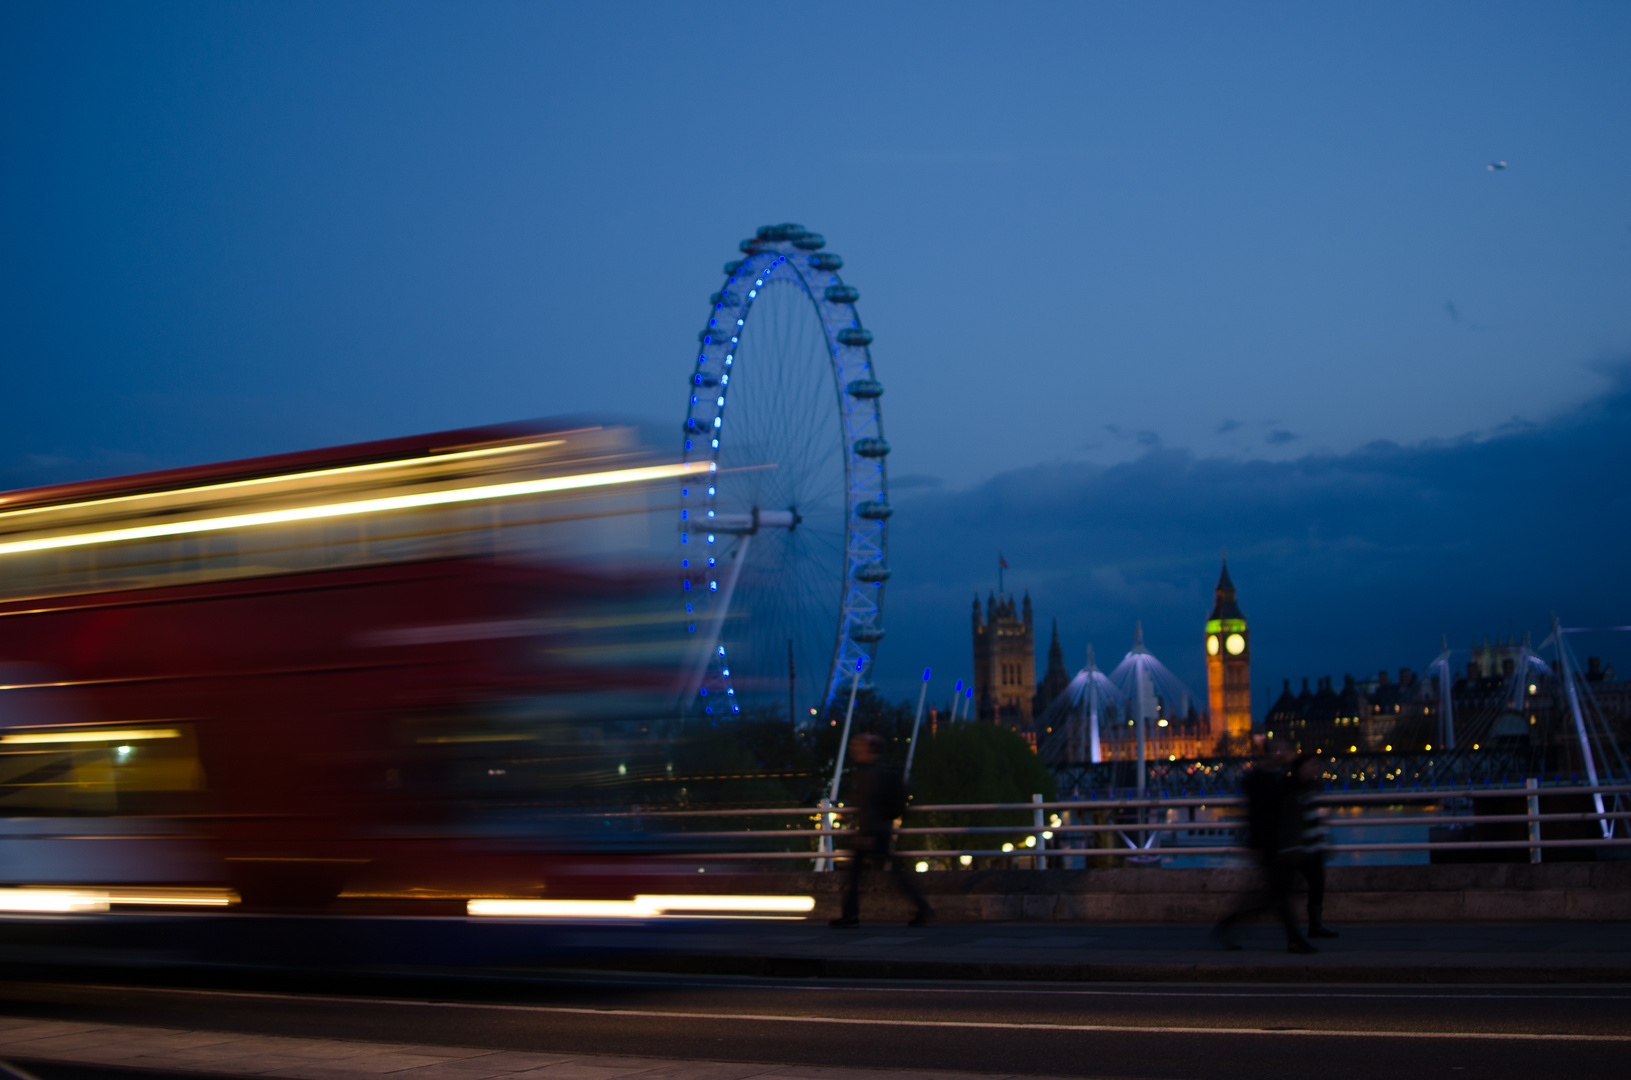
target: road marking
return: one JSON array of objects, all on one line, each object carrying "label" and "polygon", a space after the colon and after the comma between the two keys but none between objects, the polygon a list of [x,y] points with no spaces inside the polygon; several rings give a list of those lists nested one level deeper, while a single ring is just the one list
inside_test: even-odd
[{"label": "road marking", "polygon": [[1550,994],[1546,993],[1416,993],[1311,991],[1296,987],[1280,991],[1233,991],[1226,989],[1133,990],[1129,989],[1024,989],[1008,987],[944,987],[913,985],[867,985],[760,982],[749,983],[688,980],[669,980],[654,977],[645,979],[556,978],[532,980],[564,985],[608,985],[646,987],[674,986],[717,989],[788,990],[811,992],[924,993],[990,995],[994,994],[1176,998],[1314,998],[1377,1000],[1583,1000],[1596,1001],[1631,1000],[1631,994],[1619,993]]},{"label": "road marking", "polygon": [[1379,1031],[1305,1028],[1231,1028],[1161,1025],[1109,1025],[857,1018],[790,1015],[591,1008],[377,998],[164,988],[157,992],[183,995],[301,1002],[355,1004],[593,1016],[823,1024],[848,1026],[913,1027],[982,1030],[1043,1031],[1133,1034],[1256,1035],[1307,1037],[1420,1039],[1498,1041],[1567,1041],[1631,1043],[1631,1035],[1603,1035],[1548,1033]]}]

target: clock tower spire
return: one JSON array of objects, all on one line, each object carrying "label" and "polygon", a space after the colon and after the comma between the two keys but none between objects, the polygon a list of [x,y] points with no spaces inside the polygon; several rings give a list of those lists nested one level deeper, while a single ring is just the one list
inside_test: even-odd
[{"label": "clock tower spire", "polygon": [[1236,590],[1229,574],[1225,557],[1215,593],[1215,603],[1205,627],[1205,641],[1211,722],[1213,731],[1221,735],[1221,747],[1229,755],[1243,755],[1249,750],[1252,721],[1250,669],[1250,634],[1247,622],[1237,603]]}]

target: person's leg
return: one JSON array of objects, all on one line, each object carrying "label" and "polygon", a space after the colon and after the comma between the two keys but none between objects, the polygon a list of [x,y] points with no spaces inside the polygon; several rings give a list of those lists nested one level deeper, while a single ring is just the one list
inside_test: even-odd
[{"label": "person's leg", "polygon": [[1266,861],[1259,864],[1259,880],[1254,890],[1233,910],[1219,921],[1212,930],[1212,937],[1222,948],[1237,951],[1241,946],[1234,940],[1233,929],[1237,923],[1256,917],[1272,908],[1272,893],[1267,884],[1269,867]]},{"label": "person's leg", "polygon": [[1323,919],[1323,910],[1326,880],[1325,861],[1322,855],[1314,855],[1303,862],[1302,872],[1308,884],[1308,898],[1307,909],[1310,937],[1334,938],[1338,935],[1324,926]]},{"label": "person's leg", "polygon": [[840,918],[832,921],[832,926],[858,925],[860,881],[865,865],[865,854],[858,848],[851,851]]},{"label": "person's leg", "polygon": [[1269,881],[1272,904],[1286,931],[1289,952],[1310,952],[1315,951],[1303,935],[1292,910],[1291,895],[1297,864],[1289,859],[1278,859],[1270,869]]},{"label": "person's leg", "polygon": [[[895,856],[892,861],[895,878],[902,891],[915,905],[916,913],[909,925],[923,925],[932,917],[933,911],[918,886],[914,871],[905,859]],[[887,836],[883,843],[888,844]]]}]

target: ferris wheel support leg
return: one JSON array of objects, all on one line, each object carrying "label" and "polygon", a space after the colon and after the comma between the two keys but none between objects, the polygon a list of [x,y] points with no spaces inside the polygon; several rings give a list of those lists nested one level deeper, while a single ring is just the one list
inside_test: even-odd
[{"label": "ferris wheel support leg", "polygon": [[909,781],[924,706],[930,673],[926,669],[914,720],[902,779],[903,786]]},{"label": "ferris wheel support leg", "polygon": [[1092,763],[1100,763],[1102,759],[1098,708],[1096,700],[1089,716],[1089,747],[1090,759]]},{"label": "ferris wheel support leg", "polygon": [[841,734],[835,768],[829,796],[831,802],[836,803],[841,780],[846,751],[849,738],[861,670],[861,665],[857,664],[853,675],[849,701]]},{"label": "ferris wheel support leg", "polygon": [[[1588,784],[1595,789],[1599,782],[1590,737],[1581,708],[1575,681],[1576,673],[1572,670],[1558,619],[1554,612],[1553,619],[1553,634],[1556,639],[1560,673],[1588,779]],[[1595,812],[1599,815],[1606,813],[1602,793],[1593,793]],[[1598,825],[1605,839],[1612,835],[1613,823],[1605,820],[1599,820]]]},{"label": "ferris wheel support leg", "polygon": [[715,658],[724,625],[752,537],[751,532],[741,536],[733,552],[732,563],[719,598],[717,617],[710,612],[710,622],[696,658],[694,666],[683,689],[682,709],[688,710],[696,697],[707,674],[708,668]]}]

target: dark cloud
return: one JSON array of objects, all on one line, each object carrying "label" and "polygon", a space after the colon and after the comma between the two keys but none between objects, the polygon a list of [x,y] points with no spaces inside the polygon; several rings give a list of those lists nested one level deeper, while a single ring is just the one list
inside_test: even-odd
[{"label": "dark cloud", "polygon": [[1455,304],[1447,300],[1442,308],[1452,321],[1457,323],[1461,322],[1461,316]]},{"label": "dark cloud", "polygon": [[1136,434],[1135,439],[1139,444],[1148,447],[1160,446],[1161,441],[1160,437],[1156,432],[1147,430],[1141,430]]},{"label": "dark cloud", "polygon": [[1225,419],[1216,428],[1215,433],[1220,435],[1228,433],[1238,429],[1243,426],[1241,422],[1233,419]]},{"label": "dark cloud", "polygon": [[1265,437],[1265,442],[1271,445],[1282,445],[1294,441],[1300,437],[1297,434],[1283,429],[1278,429],[1268,433]]},{"label": "dark cloud", "polygon": [[1041,621],[1057,616],[1069,664],[1078,665],[1089,640],[1113,663],[1130,643],[1134,619],[1142,619],[1151,648],[1198,692],[1202,687],[1201,630],[1224,545],[1254,634],[1254,694],[1270,679],[1425,665],[1437,651],[1440,633],[1463,645],[1475,636],[1529,630],[1542,637],[1552,609],[1577,625],[1619,625],[1631,620],[1631,563],[1623,557],[1631,520],[1631,381],[1622,373],[1611,393],[1566,417],[1540,426],[1507,427],[1496,437],[1407,446],[1381,441],[1344,455],[1309,455],[1286,462],[1230,461],[1158,446],[1121,466],[1057,462],[1004,473],[970,490],[920,493],[898,502],[890,539],[889,638],[882,677],[935,664],[951,678],[967,676],[971,661],[965,610],[973,591],[995,586],[983,553],[1002,546],[1014,567],[1007,580],[1013,590],[1029,589]]}]

